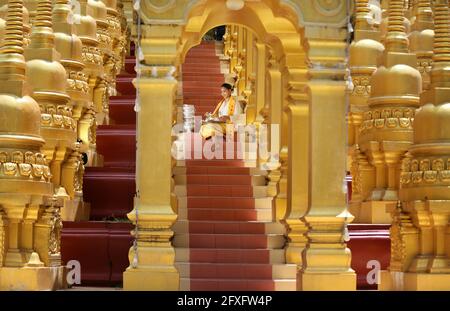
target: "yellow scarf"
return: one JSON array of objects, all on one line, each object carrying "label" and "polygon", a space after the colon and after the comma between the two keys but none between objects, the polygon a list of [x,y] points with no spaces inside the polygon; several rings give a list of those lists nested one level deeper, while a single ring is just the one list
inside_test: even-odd
[{"label": "yellow scarf", "polygon": [[[233,97],[230,97],[228,105],[228,116],[230,116],[234,114],[235,106],[235,101]],[[225,99],[222,99],[216,107],[213,113],[213,115],[217,115],[219,110],[224,103],[225,101]]]}]

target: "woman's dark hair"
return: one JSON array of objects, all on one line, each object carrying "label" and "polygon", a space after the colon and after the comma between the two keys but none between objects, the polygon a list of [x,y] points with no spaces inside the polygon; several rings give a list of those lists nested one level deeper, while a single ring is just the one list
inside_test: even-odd
[{"label": "woman's dark hair", "polygon": [[233,88],[231,84],[227,83],[224,83],[220,86],[229,90],[232,90]]}]

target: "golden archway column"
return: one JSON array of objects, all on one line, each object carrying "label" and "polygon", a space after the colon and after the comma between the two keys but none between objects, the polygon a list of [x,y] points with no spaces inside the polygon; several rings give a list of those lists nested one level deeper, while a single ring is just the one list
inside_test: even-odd
[{"label": "golden archway column", "polygon": [[352,177],[352,198],[350,204],[350,211],[355,217],[355,222],[373,222],[375,219],[360,217],[360,211],[370,198],[370,194],[375,185],[375,167],[369,163],[367,155],[360,151],[359,128],[363,120],[363,115],[368,109],[367,101],[369,97],[371,88],[370,77],[377,68],[378,59],[382,54],[384,50],[384,46],[379,41],[380,34],[374,27],[374,22],[370,9],[368,0],[357,0],[355,8],[355,35],[354,42],[350,45],[349,66],[353,84],[353,88],[349,96],[350,104],[350,110],[348,118],[349,126],[349,156],[348,165],[351,165],[350,170]]},{"label": "golden archway column", "polygon": [[363,204],[360,213],[360,221],[368,222],[391,223],[391,217],[385,208],[390,204],[398,200],[398,193],[400,173],[400,163],[412,141],[413,129],[413,121],[416,108],[420,107],[419,96],[422,90],[422,81],[420,73],[416,68],[417,62],[416,55],[409,52],[409,42],[405,32],[404,17],[404,4],[402,0],[390,0],[389,7],[388,32],[386,38],[386,48],[383,58],[383,65],[378,68],[372,76],[372,86],[369,101],[369,111],[364,113],[364,120],[360,128],[360,148],[369,158],[371,163],[376,169],[376,183],[371,195],[371,201]]},{"label": "golden archway column", "polygon": [[310,96],[309,112],[310,118],[310,132],[309,155],[314,162],[309,168],[309,196],[308,209],[303,219],[309,228],[306,234],[308,241],[302,255],[303,265],[297,276],[297,289],[302,290],[356,290],[356,273],[350,268],[351,258],[351,253],[346,244],[345,239],[346,225],[353,220],[353,216],[347,212],[346,201],[346,194],[343,190],[346,172],[346,142],[347,130],[345,118],[346,112],[346,94],[348,86],[345,80],[346,70],[345,56],[347,32],[345,28],[328,28],[326,38],[321,35],[322,26],[307,26],[306,30],[309,49],[307,54],[311,67],[308,72],[310,78],[307,84]]},{"label": "golden archway column", "polygon": [[266,99],[266,80],[267,48],[265,44],[257,39],[259,38],[255,38],[254,46],[255,50],[255,87],[255,101],[256,109],[255,107],[256,114],[255,121],[260,124],[264,122],[265,118],[263,115],[266,113],[264,112]]},{"label": "golden archway column", "polygon": [[[309,183],[310,151],[310,95],[307,89],[307,79],[308,70],[304,64],[304,67],[288,68],[284,74],[288,76],[289,83],[287,92],[288,104],[284,107],[282,112],[286,113],[288,126],[287,156],[288,160],[286,164],[287,169],[286,176],[286,203],[285,213],[282,221],[286,224],[287,234],[287,243],[285,249],[285,253],[286,263],[295,263],[300,270],[303,265],[302,253],[307,243],[306,233],[308,229],[306,223],[302,217],[306,214],[309,204],[310,197],[309,192],[310,187]],[[305,55],[298,55],[297,57],[302,60],[305,65]]]},{"label": "golden archway column", "polygon": [[179,48],[181,32],[181,27],[175,26],[152,25],[151,27],[143,27],[144,36],[141,41],[141,46],[145,59],[145,64],[153,64],[143,68],[143,77],[135,81],[135,85],[139,92],[140,109],[137,122],[137,148],[136,181],[137,193],[135,198],[133,211],[128,214],[129,219],[135,223],[134,235],[136,239],[136,247],[131,247],[129,255],[130,265],[124,273],[124,290],[179,290],[179,274],[174,265],[175,251],[171,244],[171,239],[173,235],[172,226],[178,217],[174,211],[176,207],[172,205],[172,190],[173,186],[172,173],[172,157],[171,152],[172,138],[173,111],[175,104],[175,93],[177,89],[177,81],[174,77],[179,63]]},{"label": "golden archway column", "polygon": [[[257,84],[261,78],[265,80],[265,99],[263,108],[260,112],[264,124],[268,126],[268,144],[270,141],[270,152],[280,153],[280,141],[281,109],[283,87],[281,79],[281,74],[278,61],[271,46],[267,46],[265,51],[267,56],[264,63],[264,72],[265,76],[258,75]],[[259,156],[260,165],[262,165],[269,171],[268,176],[268,187],[267,191],[269,196],[274,196],[275,219],[278,220],[284,217],[286,209],[286,189],[280,185],[281,173],[280,169],[281,165],[278,154],[278,159],[271,158],[262,160]],[[277,126],[278,133],[278,137],[272,137],[271,130],[272,126]],[[272,141],[276,140],[277,144],[273,146]],[[277,149],[279,150],[272,150],[272,146]]]},{"label": "golden archway column", "polygon": [[[450,58],[448,52],[450,48],[450,12],[448,0],[439,0],[434,2],[435,37],[430,89],[421,94],[421,101],[424,105],[416,112],[414,123],[414,143],[409,149],[408,155],[403,162],[401,177],[400,200],[396,209],[392,208],[394,219],[391,231],[391,258],[389,270],[381,274],[381,289],[388,290],[450,290],[450,244],[449,235],[450,203],[449,180],[450,166],[450,151],[449,147],[450,137],[450,119],[448,115],[450,104]],[[408,220],[410,235],[404,234],[402,218]]]}]

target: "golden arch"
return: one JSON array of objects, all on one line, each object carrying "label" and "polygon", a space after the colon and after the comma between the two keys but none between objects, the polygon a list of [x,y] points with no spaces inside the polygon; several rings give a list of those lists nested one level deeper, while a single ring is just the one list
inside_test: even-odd
[{"label": "golden arch", "polygon": [[[345,84],[346,18],[346,0],[280,0],[246,1],[242,11],[231,11],[226,8],[224,0],[143,0],[141,4],[141,16],[144,23],[140,45],[144,56],[142,75],[135,85],[139,88],[140,111],[138,115],[137,171],[135,209],[128,216],[134,223],[139,213],[138,249],[141,259],[124,273],[124,289],[139,289],[177,290],[180,279],[174,265],[175,253],[171,243],[172,227],[177,217],[177,208],[173,205],[172,186],[171,128],[176,97],[179,64],[191,47],[199,43],[204,33],[215,26],[227,24],[237,24],[252,29],[260,40],[271,47],[280,71],[278,78],[283,92],[278,107],[283,109],[284,116],[277,121],[285,126],[287,136],[282,147],[285,173],[272,176],[271,182],[275,184],[282,181],[285,185],[287,210],[285,221],[289,227],[286,262],[296,263],[302,268],[299,273],[299,288],[312,290],[325,289],[355,289],[356,277],[350,266],[351,255],[342,237],[346,219],[338,216],[345,210],[346,204],[342,186],[346,170]],[[145,282],[149,277],[159,281],[154,284]],[[135,251],[130,249],[130,263],[135,257]],[[309,248],[309,241],[314,243],[314,248]],[[330,285],[329,277],[337,281]]]},{"label": "golden arch", "polygon": [[[297,14],[291,9],[286,7],[282,8],[279,4],[270,6],[267,1],[250,2],[241,10],[231,12],[227,10],[225,1],[209,0],[206,3],[195,5],[188,11],[187,18],[182,37],[182,58],[191,47],[200,43],[202,37],[208,30],[221,25],[228,24],[236,24],[245,26],[255,32],[258,38],[272,47],[276,54],[277,58],[281,58],[285,54],[289,55],[294,54],[298,57],[304,53],[302,34],[302,30],[298,25],[298,21],[293,18]],[[304,58],[296,61],[304,61]]]}]

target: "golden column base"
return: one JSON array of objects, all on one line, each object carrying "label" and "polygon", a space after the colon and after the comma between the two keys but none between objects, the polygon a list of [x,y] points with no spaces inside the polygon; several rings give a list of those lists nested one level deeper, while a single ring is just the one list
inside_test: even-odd
[{"label": "golden column base", "polygon": [[349,272],[339,273],[305,273],[305,272],[297,274],[297,289],[304,291],[354,291],[356,288],[356,274],[350,271]]},{"label": "golden column base", "polygon": [[63,266],[59,266],[55,267],[24,267],[20,268],[12,267],[0,267],[0,291],[9,290],[34,291],[51,290],[55,290],[65,288],[65,270]]},{"label": "golden column base", "polygon": [[[179,274],[176,268],[172,267],[162,267],[153,266],[145,268],[138,268],[134,269],[129,266],[123,275],[123,289],[129,291],[179,291]],[[142,280],[148,280],[145,282]]]},{"label": "golden column base", "polygon": [[446,291],[450,290],[450,274],[448,273],[443,274],[421,273],[411,273],[397,272],[381,271],[380,278],[379,290],[388,291],[398,291],[402,290],[411,291]]},{"label": "golden column base", "polygon": [[391,224],[392,220],[390,213],[386,210],[387,206],[391,204],[395,204],[395,201],[368,201],[361,203],[361,207],[359,210],[359,214],[355,215],[356,220],[357,218],[357,223],[383,224]]}]

